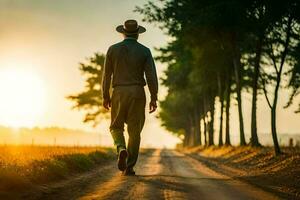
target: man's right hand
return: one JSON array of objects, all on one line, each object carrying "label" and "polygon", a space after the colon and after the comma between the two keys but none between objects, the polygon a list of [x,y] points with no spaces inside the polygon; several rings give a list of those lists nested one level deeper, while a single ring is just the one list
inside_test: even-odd
[{"label": "man's right hand", "polygon": [[149,105],[149,113],[153,113],[157,108],[157,105],[156,101],[151,101]]},{"label": "man's right hand", "polygon": [[111,106],[111,100],[109,99],[104,99],[103,102],[103,107],[108,110],[109,110],[109,109]]}]

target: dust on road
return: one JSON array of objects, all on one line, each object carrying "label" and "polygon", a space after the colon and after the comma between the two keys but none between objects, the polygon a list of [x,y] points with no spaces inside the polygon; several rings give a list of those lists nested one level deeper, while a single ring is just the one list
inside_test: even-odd
[{"label": "dust on road", "polygon": [[171,150],[155,150],[154,153],[141,155],[136,168],[137,176],[131,177],[122,176],[116,169],[115,163],[112,163],[106,167],[94,171],[88,174],[78,177],[74,180],[66,181],[58,185],[49,188],[35,198],[50,199],[79,199],[83,200],[102,199],[112,199],[116,200],[121,199],[144,199],[151,200],[170,199],[174,200],[178,199],[213,200],[211,199],[225,200],[244,199],[242,200],[253,199],[279,199],[279,198],[261,189],[218,173],[208,168],[200,162],[192,158],[178,152]]}]

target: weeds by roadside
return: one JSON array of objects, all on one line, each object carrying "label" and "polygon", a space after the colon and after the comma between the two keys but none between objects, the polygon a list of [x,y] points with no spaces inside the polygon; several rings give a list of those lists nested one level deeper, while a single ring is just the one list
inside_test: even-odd
[{"label": "weeds by roadside", "polygon": [[7,146],[0,146],[0,194],[12,190],[25,190],[35,184],[42,184],[66,178],[74,174],[90,170],[98,166],[115,157],[115,154],[112,149],[108,148],[92,147],[62,147],[40,146],[19,146],[9,145]]}]

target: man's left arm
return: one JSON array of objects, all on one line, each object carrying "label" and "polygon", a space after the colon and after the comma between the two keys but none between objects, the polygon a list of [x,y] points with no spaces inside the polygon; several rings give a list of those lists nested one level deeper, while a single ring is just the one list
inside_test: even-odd
[{"label": "man's left arm", "polygon": [[110,89],[112,73],[113,73],[113,69],[111,60],[110,55],[110,48],[107,52],[105,59],[104,66],[102,81],[102,85],[103,99],[103,106],[108,110],[111,105],[111,100],[109,91]]}]

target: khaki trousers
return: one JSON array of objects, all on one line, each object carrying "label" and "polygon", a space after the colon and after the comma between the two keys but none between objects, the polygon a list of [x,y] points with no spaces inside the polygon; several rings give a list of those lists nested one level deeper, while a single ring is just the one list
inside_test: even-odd
[{"label": "khaki trousers", "polygon": [[124,136],[124,124],[127,123],[127,129],[129,137],[127,148],[128,154],[127,167],[133,167],[136,163],[138,156],[139,152],[140,140],[140,134],[144,125],[145,119],[145,107],[146,101],[144,87],[137,85],[131,85],[129,86],[118,86],[114,87],[112,95],[111,114],[111,120],[110,131],[112,135],[114,142],[118,152],[122,149],[126,149],[126,144]]}]

